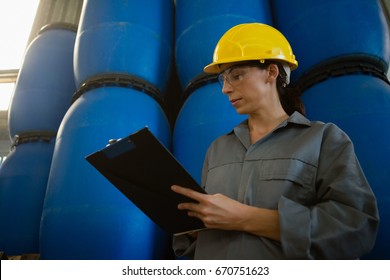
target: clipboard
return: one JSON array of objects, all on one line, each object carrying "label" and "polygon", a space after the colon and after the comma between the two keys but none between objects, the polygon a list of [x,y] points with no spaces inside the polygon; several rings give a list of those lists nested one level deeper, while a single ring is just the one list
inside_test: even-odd
[{"label": "clipboard", "polygon": [[87,156],[86,160],[92,165],[104,176],[123,194],[153,221],[167,232],[176,235],[199,230],[206,228],[201,220],[188,216],[186,211],[176,209],[178,204],[184,202],[190,202],[194,200],[176,193],[171,190],[171,185],[178,185],[189,188],[202,193],[206,193],[171,153],[152,133],[147,127],[146,127],[108,146]]}]

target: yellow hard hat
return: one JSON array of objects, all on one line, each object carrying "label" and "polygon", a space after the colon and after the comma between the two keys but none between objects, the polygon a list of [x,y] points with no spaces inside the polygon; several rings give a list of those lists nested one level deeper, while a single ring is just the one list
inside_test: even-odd
[{"label": "yellow hard hat", "polygon": [[297,61],[289,43],[282,33],[273,27],[262,23],[246,23],[237,25],[228,30],[220,39],[215,48],[213,58],[213,62],[205,67],[204,70],[206,73],[215,74],[221,71],[220,67],[222,64],[249,61],[250,60],[274,60],[287,62],[291,70],[294,70],[298,65]]}]

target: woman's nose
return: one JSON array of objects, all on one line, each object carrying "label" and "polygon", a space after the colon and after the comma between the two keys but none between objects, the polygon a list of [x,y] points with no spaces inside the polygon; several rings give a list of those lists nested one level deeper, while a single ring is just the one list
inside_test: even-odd
[{"label": "woman's nose", "polygon": [[232,91],[232,87],[230,83],[225,79],[224,80],[222,84],[222,93],[227,94],[231,92]]}]

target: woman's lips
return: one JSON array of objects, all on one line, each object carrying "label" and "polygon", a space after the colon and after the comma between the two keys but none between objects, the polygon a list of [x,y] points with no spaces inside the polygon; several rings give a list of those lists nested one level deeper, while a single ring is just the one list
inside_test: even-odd
[{"label": "woman's lips", "polygon": [[232,106],[236,106],[239,102],[241,99],[242,98],[238,98],[236,99],[231,99],[230,101],[232,105]]}]

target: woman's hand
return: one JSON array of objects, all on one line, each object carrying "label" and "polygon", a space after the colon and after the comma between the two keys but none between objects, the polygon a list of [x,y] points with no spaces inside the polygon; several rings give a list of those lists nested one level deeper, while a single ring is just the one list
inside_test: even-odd
[{"label": "woman's hand", "polygon": [[226,196],[221,194],[203,194],[190,189],[174,185],[171,189],[175,192],[197,201],[197,202],[182,203],[178,205],[178,209],[183,210],[187,210],[189,216],[199,218],[207,228],[213,229],[230,230],[245,231],[253,234],[270,238],[276,240],[280,239],[278,214],[277,210],[273,210],[258,208],[241,203]]},{"label": "woman's hand", "polygon": [[204,194],[191,190],[191,189],[178,186],[172,186],[172,190],[187,197],[191,198],[197,201],[199,203],[182,203],[178,205],[178,209],[183,210],[187,210],[189,216],[201,219],[207,228],[214,228],[230,230],[234,230],[239,227],[239,224],[243,222],[240,214],[243,210],[244,205],[221,194],[210,195]]}]

